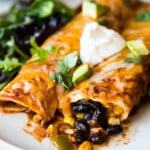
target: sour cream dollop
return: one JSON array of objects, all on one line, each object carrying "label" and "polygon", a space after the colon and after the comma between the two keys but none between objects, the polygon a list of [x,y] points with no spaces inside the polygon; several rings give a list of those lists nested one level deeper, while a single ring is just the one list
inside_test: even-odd
[{"label": "sour cream dollop", "polygon": [[111,29],[105,28],[107,27],[102,26],[95,22],[93,22],[88,24],[84,27],[83,32],[80,39],[80,56],[81,60],[83,63],[87,63],[92,66],[102,62],[105,59],[121,51],[126,45],[126,43],[124,39],[120,34],[115,31]]}]

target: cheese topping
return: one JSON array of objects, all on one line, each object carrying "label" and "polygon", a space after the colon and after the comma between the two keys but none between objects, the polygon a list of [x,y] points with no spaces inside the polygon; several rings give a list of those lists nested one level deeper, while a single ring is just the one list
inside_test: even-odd
[{"label": "cheese topping", "polygon": [[80,43],[80,56],[81,60],[83,63],[87,63],[92,66],[102,62],[105,59],[119,52],[126,46],[126,42],[125,41],[120,34],[113,30],[107,28],[103,26],[99,25],[95,22],[93,22],[86,25],[81,36]]},{"label": "cheese topping", "polygon": [[132,64],[127,63],[123,61],[119,61],[121,62],[115,62],[111,64],[110,64],[104,68],[103,67],[103,71],[102,69],[101,71],[97,73],[92,76],[91,76],[90,80],[93,82],[99,82],[108,76],[113,72],[117,70],[123,68],[130,69],[135,65],[131,63]]}]

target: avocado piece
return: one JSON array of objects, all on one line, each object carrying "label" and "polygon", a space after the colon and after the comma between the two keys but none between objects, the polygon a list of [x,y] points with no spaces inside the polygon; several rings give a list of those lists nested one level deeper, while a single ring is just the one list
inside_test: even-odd
[{"label": "avocado piece", "polygon": [[98,12],[98,5],[94,2],[86,0],[84,1],[83,2],[82,7],[82,11],[83,15],[87,15],[95,19],[97,18],[99,13]]},{"label": "avocado piece", "polygon": [[91,73],[91,71],[88,65],[89,64],[84,64],[80,65],[74,72],[73,75],[72,80],[74,84],[77,84],[82,81],[89,77]]},{"label": "avocado piece", "polygon": [[62,135],[58,135],[52,139],[58,150],[73,150],[73,147],[71,143],[68,139],[68,138]]},{"label": "avocado piece", "polygon": [[104,13],[108,10],[108,7],[103,5],[101,5],[95,2],[96,1],[88,0],[84,0],[82,4],[82,14],[85,15],[92,17],[93,19],[97,19],[99,15],[103,14]]},{"label": "avocado piece", "polygon": [[127,41],[126,43],[129,50],[136,56],[148,55],[150,52],[148,48],[146,46],[142,40],[130,40],[132,41]]}]

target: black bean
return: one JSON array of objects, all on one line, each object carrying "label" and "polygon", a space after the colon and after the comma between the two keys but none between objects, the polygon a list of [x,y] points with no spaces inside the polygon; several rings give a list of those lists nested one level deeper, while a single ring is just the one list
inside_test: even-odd
[{"label": "black bean", "polygon": [[88,131],[89,129],[89,125],[85,122],[81,120],[77,121],[75,121],[75,127],[77,130]]},{"label": "black bean", "polygon": [[95,110],[92,116],[92,120],[96,120],[94,121],[99,125],[103,127],[107,122],[106,120],[107,120],[106,114],[105,113],[100,111],[98,110],[99,109]]},{"label": "black bean", "polygon": [[48,26],[52,28],[53,27],[54,28],[59,27],[63,25],[69,21],[69,18],[66,16],[62,15],[58,13],[54,13],[50,18],[48,22]]},{"label": "black bean", "polygon": [[82,143],[84,141],[88,140],[88,133],[80,130],[77,130],[74,135],[75,138],[77,143]]},{"label": "black bean", "polygon": [[100,129],[101,130],[98,129],[93,131],[92,129],[90,132],[89,141],[93,142],[91,143],[99,144],[103,142],[107,139],[108,136],[107,135],[104,131]]},{"label": "black bean", "polygon": [[87,122],[92,119],[92,113],[85,113],[83,120]]},{"label": "black bean", "polygon": [[95,110],[93,114],[92,119],[96,121],[100,120],[104,118],[105,114],[101,113],[99,110]]},{"label": "black bean", "polygon": [[99,126],[100,126],[104,129],[106,129],[107,125],[107,119],[105,118],[106,119],[98,120],[98,122],[97,122]]},{"label": "black bean", "polygon": [[106,108],[99,102],[94,101],[90,100],[90,102],[94,104],[97,110],[98,109],[101,113],[105,114],[106,112]]},{"label": "black bean", "polygon": [[0,82],[2,82],[6,80],[7,79],[7,75],[0,73]]},{"label": "black bean", "polygon": [[72,103],[72,108],[74,112],[82,112],[83,113],[93,111],[95,108],[95,106],[89,102],[87,101],[89,100],[79,100],[79,101]]},{"label": "black bean", "polygon": [[33,36],[38,44],[39,45],[41,45],[46,38],[50,35],[52,34],[66,23],[70,19],[58,13],[56,13],[54,14],[48,18],[41,20],[35,18],[31,18],[31,22],[27,24],[22,25],[14,29],[14,37],[16,45],[27,54],[30,54],[29,47],[30,49],[30,37]]},{"label": "black bean", "polygon": [[121,132],[122,132],[123,129],[121,125],[109,125],[108,127],[107,125],[106,132],[107,130],[109,134],[117,134]]},{"label": "black bean", "polygon": [[30,23],[23,25],[20,26],[14,29],[14,36],[13,34],[15,41],[16,45],[23,51],[27,54],[30,54],[29,50],[30,46],[30,37],[33,36],[34,36],[34,34],[38,31],[39,31],[40,28],[37,24],[36,20],[34,18]]}]

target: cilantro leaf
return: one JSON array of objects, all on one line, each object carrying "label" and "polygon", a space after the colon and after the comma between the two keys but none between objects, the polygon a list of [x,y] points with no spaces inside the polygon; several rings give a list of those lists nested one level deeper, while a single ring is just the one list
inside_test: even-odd
[{"label": "cilantro leaf", "polygon": [[18,67],[19,67],[23,64],[19,62],[18,59],[13,57],[14,58],[10,58],[6,57],[4,60],[0,60],[0,69],[2,73],[3,71],[3,73],[11,71]]},{"label": "cilantro leaf", "polygon": [[78,56],[76,51],[68,55],[64,58],[64,63],[67,67],[68,65],[68,68],[69,70],[76,66],[76,65],[78,61]]},{"label": "cilantro leaf", "polygon": [[33,37],[30,38],[30,43],[32,47],[31,48],[30,50],[32,55],[38,55],[38,58],[34,61],[40,61],[38,62],[46,60],[48,57],[49,52],[51,51],[52,47],[48,47],[50,48],[46,47],[49,49],[44,49],[38,46],[38,45]]},{"label": "cilantro leaf", "polygon": [[72,81],[72,74],[73,74],[72,70],[74,70],[76,66],[80,63],[78,55],[76,51],[74,52],[73,52],[64,57],[64,59],[58,61],[57,64],[57,70],[59,71],[51,75],[53,76],[51,76],[52,80],[53,80],[57,83],[62,84],[65,90],[69,90],[73,88],[74,85]]},{"label": "cilantro leaf", "polygon": [[136,20],[142,22],[149,22],[150,20],[150,11],[148,10],[146,10],[142,12],[136,16]]},{"label": "cilantro leaf", "polygon": [[67,55],[68,56],[65,56],[63,60],[58,61],[57,65],[58,71],[63,73],[67,73],[74,67],[75,67],[78,62],[78,58],[77,53],[76,51],[72,53]]},{"label": "cilantro leaf", "polygon": [[51,79],[57,83],[62,84],[65,90],[69,90],[72,89],[72,88],[74,85],[72,81],[72,76],[68,74],[64,74],[60,72],[56,72],[58,73],[52,74]]}]

